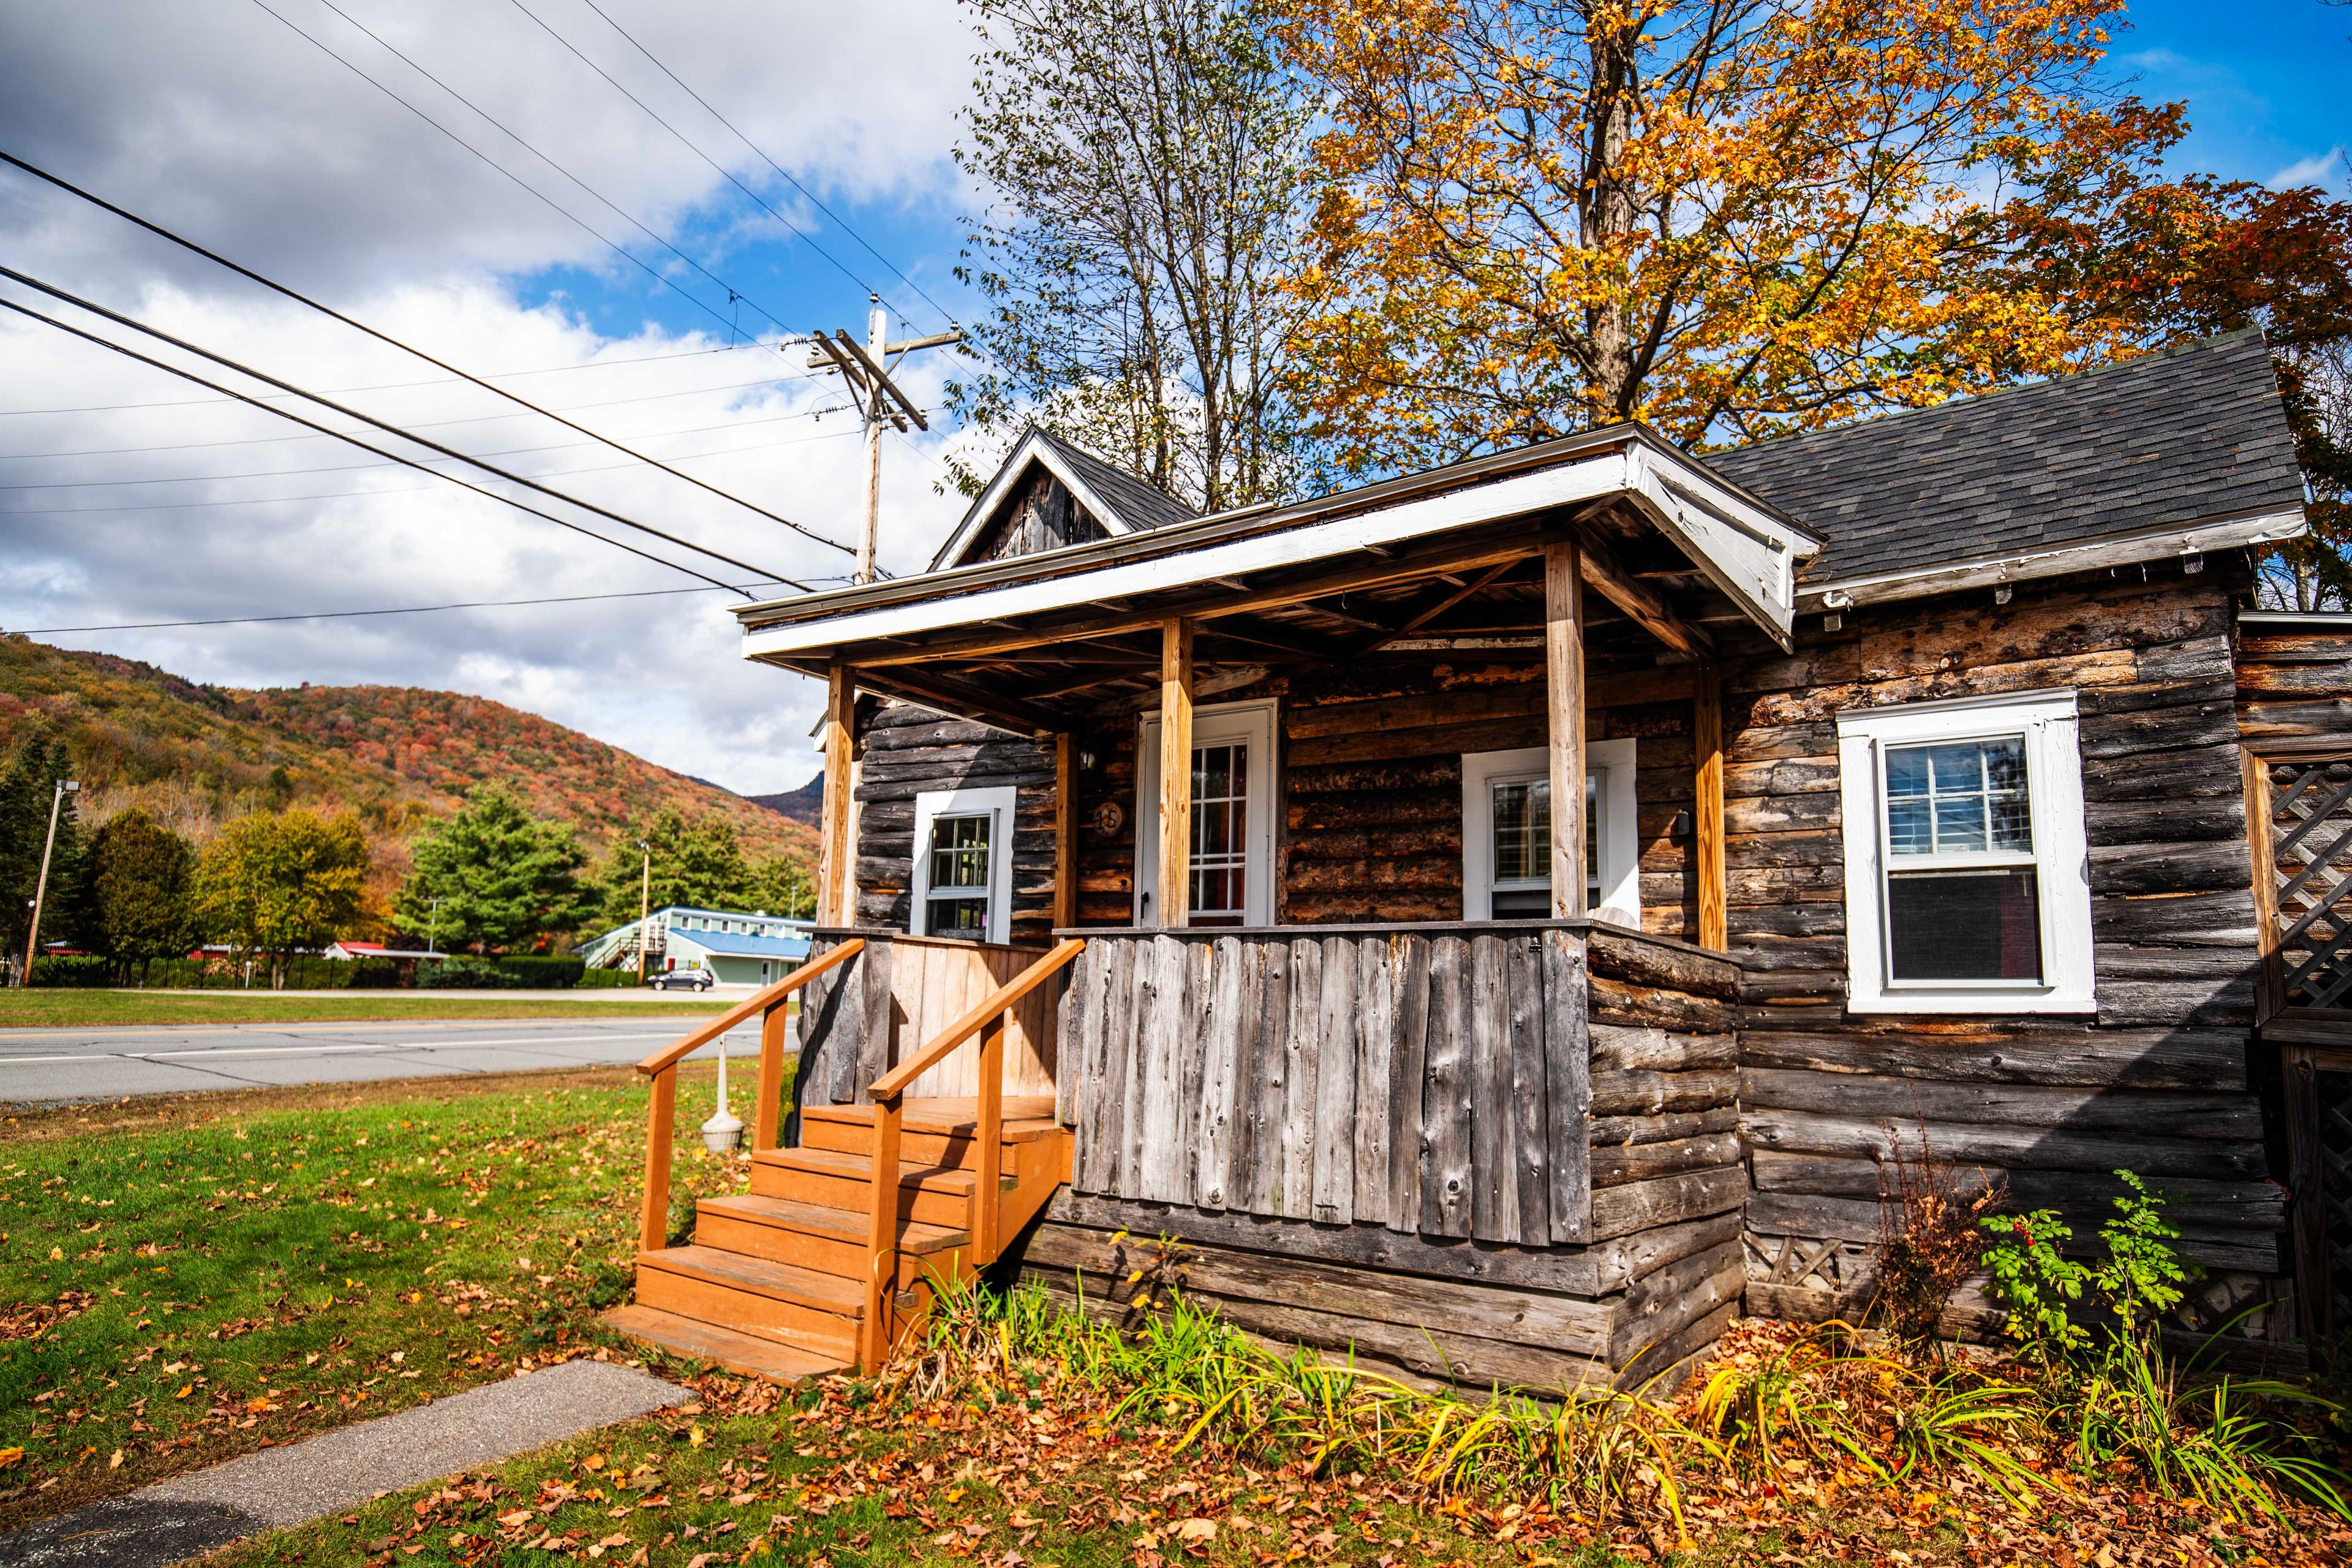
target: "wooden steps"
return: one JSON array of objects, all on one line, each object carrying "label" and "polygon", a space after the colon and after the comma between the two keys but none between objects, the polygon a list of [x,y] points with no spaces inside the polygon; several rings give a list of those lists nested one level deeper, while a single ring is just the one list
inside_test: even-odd
[{"label": "wooden steps", "polygon": [[[867,1105],[805,1109],[802,1148],[755,1152],[751,1192],[699,1201],[693,1245],[639,1252],[635,1303],[606,1315],[614,1326],[641,1340],[742,1372],[789,1382],[854,1365],[858,1358],[869,1247],[874,1112]],[[890,1243],[895,1263],[893,1325],[900,1335],[928,1309],[934,1282],[972,1279],[971,1243],[980,1154],[975,1101],[910,1100],[905,1104],[897,1178],[898,1223]],[[1070,1135],[1053,1121],[1051,1100],[1009,1100],[1004,1103],[995,1204],[999,1236],[1013,1235],[1035,1215],[1067,1173]]]}]

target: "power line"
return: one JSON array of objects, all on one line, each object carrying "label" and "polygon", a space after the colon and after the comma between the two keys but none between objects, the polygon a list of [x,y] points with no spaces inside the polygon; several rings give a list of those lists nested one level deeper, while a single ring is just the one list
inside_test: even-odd
[{"label": "power line", "polygon": [[[392,99],[551,208],[734,331],[738,324],[555,202],[453,131],[262,0],[253,0],[257,5],[307,41]],[[727,289],[731,300],[741,299],[789,336],[792,329],[644,222],[609,200],[518,134],[329,0],[318,2],[528,152],[721,289]]]},{"label": "power line", "polygon": [[[488,379],[495,380],[536,375],[740,352],[757,344],[729,344],[650,355],[618,357],[571,364],[500,373],[486,373]],[[131,403],[27,409],[0,409],[0,417],[130,411],[153,408],[218,405],[234,400],[207,397]],[[462,377],[439,377],[406,382],[325,388],[337,395],[456,384]],[[804,372],[774,379],[778,382],[804,378],[826,373]],[[765,381],[732,384],[743,386],[768,384]]]},{"label": "power line", "polygon": [[614,89],[727,181],[787,228],[806,241],[812,249],[863,291],[877,299],[882,298],[878,291],[816,241],[814,235],[780,212],[726,167],[720,164],[650,106],[520,1],[510,0],[512,5],[562,47]]},{"label": "power line", "polygon": [[[750,588],[718,583],[706,586],[492,601],[457,602],[429,605],[88,626],[15,629],[11,635],[38,636],[152,629],[170,629],[425,614],[494,607],[514,607],[633,599],[706,593],[715,589],[748,595]],[[837,576],[814,579],[818,582],[845,581]]]},{"label": "power line", "polygon": [[[197,474],[103,480],[56,481],[0,484],[0,493],[48,489],[114,488],[152,484],[205,483],[260,478],[294,477],[320,473],[362,471],[388,466],[381,463],[360,463],[226,473]],[[764,441],[679,456],[674,460],[684,461],[748,450],[766,450],[798,444],[804,440],[835,438],[838,434],[776,442]],[[568,442],[516,448],[497,449],[478,454],[483,457],[528,455],[601,445],[594,442]],[[840,405],[826,408],[759,421],[667,433],[681,434],[743,428],[753,423],[767,423],[850,411]],[[576,473],[617,471],[633,468],[632,463],[596,465],[543,471],[532,477],[541,479]]]},{"label": "power line", "polygon": [[[267,374],[9,268],[0,266],[0,276],[223,366],[410,442],[641,532],[662,539],[759,576],[790,584],[791,579],[702,546],[468,455]],[[282,417],[300,419],[281,409],[270,409]],[[438,474],[438,470],[416,463],[423,471]]]},{"label": "power line", "polygon": [[790,173],[618,23],[593,0],[583,0],[611,28],[730,131],[734,136],[874,257],[953,325],[957,318],[923,289],[920,285],[869,243],[795,176]]},{"label": "power line", "polygon": [[[94,456],[131,455],[152,452],[191,450],[304,441],[319,438],[311,436],[272,436],[109,448],[89,448],[42,453],[0,454],[0,460],[56,460]],[[837,405],[824,409],[734,421],[730,423],[643,433],[635,439],[660,439],[677,436],[742,429],[756,426],[843,411]],[[415,423],[402,427],[405,430],[437,428],[524,416],[489,416]],[[601,438],[541,447],[507,449],[509,453],[559,449],[583,445],[611,445]],[[257,394],[253,401],[266,412],[279,412]],[[239,401],[235,398],[205,401]]]},{"label": "power line", "polygon": [[[0,509],[0,517],[133,512],[228,507],[262,507],[308,500],[418,493],[437,488],[428,485],[377,487],[291,496],[218,499],[179,502],[146,501],[91,506]],[[852,428],[790,442],[756,444],[695,455],[698,458],[797,444],[811,440],[835,439],[859,433]],[[541,478],[573,473],[614,471],[629,466],[615,464],[550,471]],[[393,464],[352,465],[363,468],[384,468]],[[191,479],[146,482],[199,482]],[[437,478],[452,477],[429,468]],[[225,479],[265,476],[220,476]]]},{"label": "power line", "polygon": [[[279,416],[343,440],[384,458],[427,473],[636,556],[716,586],[737,591],[730,585],[685,564],[667,560],[458,477],[439,473],[419,461],[378,447],[354,436],[334,431],[288,410],[268,409]],[[131,359],[234,397],[256,401],[225,385],[9,300],[0,299],[0,308],[47,324]],[[807,591],[804,584],[777,576],[772,579]],[[772,576],[750,567],[756,576]]]},{"label": "power line", "polygon": [[[328,306],[166,228],[74,185],[9,153],[0,150],[1,160],[119,217],[173,243],[269,289],[450,374],[591,438],[601,441],[624,454],[776,522],[815,542],[852,553],[848,547],[838,544],[810,529],[642,454],[589,428],[541,407],[516,394],[494,384]],[[305,397],[383,427],[381,422],[311,394],[302,393]],[[574,500],[616,521],[626,521],[609,511]],[[126,318],[120,318],[126,325],[139,326]],[[256,375],[256,379],[270,382],[270,377]],[[26,282],[21,274],[6,273]],[[758,568],[744,567],[758,573]]]},{"label": "power line", "polygon": [[[553,412],[563,413],[785,384],[795,380],[813,379],[825,372],[806,371],[793,374],[705,387],[689,388],[583,404],[560,405]],[[162,407],[219,406],[232,401],[216,397],[37,409],[0,410],[0,416],[126,412]],[[460,384],[467,377],[454,376],[412,382],[322,389],[331,394],[340,395]],[[445,421],[415,422],[416,427],[500,418],[520,418],[527,416],[509,414]]]}]

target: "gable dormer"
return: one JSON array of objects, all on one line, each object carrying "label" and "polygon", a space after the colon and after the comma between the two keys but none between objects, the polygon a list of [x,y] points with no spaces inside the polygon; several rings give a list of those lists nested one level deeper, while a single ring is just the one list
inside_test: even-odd
[{"label": "gable dormer", "polygon": [[1195,514],[1181,503],[1079,448],[1033,426],[1025,433],[932,561],[931,571],[1035,553],[1107,537],[1129,534],[1192,520]]}]

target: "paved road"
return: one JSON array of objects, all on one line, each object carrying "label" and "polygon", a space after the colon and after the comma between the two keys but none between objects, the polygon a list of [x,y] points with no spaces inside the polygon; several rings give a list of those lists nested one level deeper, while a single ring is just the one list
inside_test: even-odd
[{"label": "paved road", "polygon": [[[636,1061],[695,1026],[695,1018],[599,1018],[504,1021],[416,1021],[0,1029],[0,1105],[37,1105],[267,1085],[356,1082],[394,1078],[488,1073]],[[728,1036],[729,1054],[746,1068],[757,1060],[758,1027],[755,1020]]]}]

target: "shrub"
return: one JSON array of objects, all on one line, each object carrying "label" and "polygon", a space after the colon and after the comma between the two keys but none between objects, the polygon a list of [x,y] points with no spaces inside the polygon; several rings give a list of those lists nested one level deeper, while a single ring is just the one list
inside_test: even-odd
[{"label": "shrub", "polygon": [[531,984],[522,974],[504,970],[495,963],[470,957],[457,957],[446,960],[436,965],[420,968],[419,985],[428,988],[483,989],[521,989]]},{"label": "shrub", "polygon": [[530,988],[562,988],[575,985],[585,972],[584,961],[575,957],[522,955],[503,957],[497,961],[500,972],[522,977],[520,983]]},{"label": "shrub", "polygon": [[1906,1148],[1899,1135],[1892,1139],[1889,1156],[1880,1166],[1880,1229],[1876,1247],[1876,1293],[1872,1305],[1898,1342],[1909,1348],[1932,1344],[1943,1313],[1958,1286],[1977,1269],[1987,1241],[1978,1223],[1984,1211],[1999,1203],[1999,1189],[1986,1185],[1970,1196],[1954,1163],[1935,1157],[1923,1125],[1915,1152]]},{"label": "shrub", "polygon": [[70,955],[42,955],[34,959],[29,978],[30,986],[50,988],[92,988],[107,986],[114,983],[114,964],[104,956],[74,954]]},{"label": "shrub", "polygon": [[396,988],[401,983],[401,964],[390,958],[368,957],[352,961],[347,966],[352,970],[348,984],[354,989],[383,989]]},{"label": "shrub", "polygon": [[635,987],[639,983],[637,973],[633,966],[625,968],[607,968],[585,969],[576,984],[579,988],[591,989],[620,989]]}]

